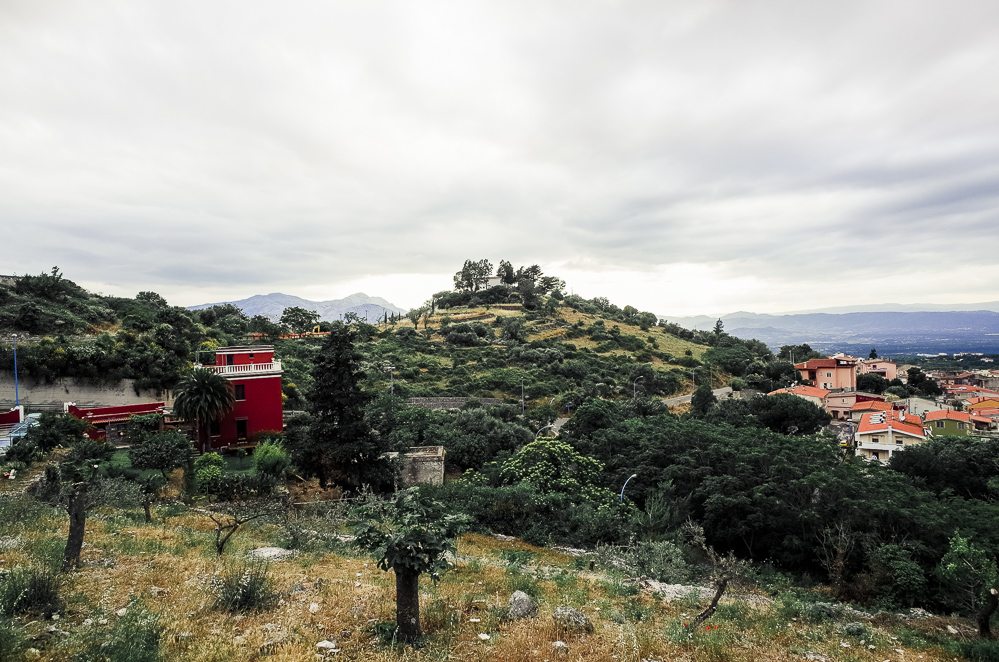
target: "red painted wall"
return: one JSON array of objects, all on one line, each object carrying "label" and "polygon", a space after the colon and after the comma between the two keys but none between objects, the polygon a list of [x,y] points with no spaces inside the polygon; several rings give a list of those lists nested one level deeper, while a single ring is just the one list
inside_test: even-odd
[{"label": "red painted wall", "polygon": [[[212,448],[219,448],[236,444],[243,444],[254,440],[255,435],[264,432],[283,430],[283,410],[281,380],[280,374],[267,377],[241,378],[234,377],[229,380],[233,386],[242,385],[245,391],[245,399],[235,403],[235,407],[221,422],[218,436],[212,438]],[[237,419],[247,419],[247,437],[244,441],[237,438]]]},{"label": "red painted wall", "polygon": [[230,365],[227,362],[227,357],[232,356],[232,365],[264,364],[273,362],[274,353],[272,349],[267,351],[249,352],[232,354],[216,353],[216,366]]},{"label": "red painted wall", "polygon": [[0,413],[0,425],[14,425],[21,422],[22,409],[18,408],[14,408],[7,412]]}]

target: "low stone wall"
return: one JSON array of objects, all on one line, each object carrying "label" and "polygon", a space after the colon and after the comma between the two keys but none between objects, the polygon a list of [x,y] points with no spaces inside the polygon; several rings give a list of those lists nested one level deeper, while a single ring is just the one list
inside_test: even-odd
[{"label": "low stone wall", "polygon": [[[137,393],[133,380],[128,379],[110,384],[93,384],[69,378],[62,378],[50,383],[21,379],[19,386],[20,403],[29,411],[62,411],[64,402],[74,402],[80,406],[108,406],[136,404],[161,400],[171,407],[174,395],[169,391],[141,390]],[[14,406],[15,394],[13,374],[9,372],[0,372],[0,411]]]},{"label": "low stone wall", "polygon": [[470,402],[477,402],[487,406],[493,406],[503,404],[503,400],[495,398],[453,397],[412,397],[407,399],[406,403],[411,406],[433,409],[460,409]]}]

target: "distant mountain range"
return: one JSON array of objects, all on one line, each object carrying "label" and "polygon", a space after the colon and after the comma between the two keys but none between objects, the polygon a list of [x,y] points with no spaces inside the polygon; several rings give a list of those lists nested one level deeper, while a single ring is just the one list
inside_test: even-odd
[{"label": "distant mountain range", "polygon": [[192,310],[198,310],[227,303],[236,306],[249,316],[260,315],[276,321],[285,309],[291,307],[299,307],[319,313],[321,321],[335,321],[341,319],[345,313],[354,313],[361,319],[372,322],[382,319],[385,314],[400,314],[407,311],[379,297],[372,297],[362,293],[356,293],[342,299],[322,301],[313,301],[291,295],[280,293],[273,293],[262,295],[256,295],[241,300],[202,304],[188,307]]},{"label": "distant mountain range", "polygon": [[[866,354],[871,347],[876,347],[881,355],[898,354],[972,352],[999,353],[999,311],[985,309],[971,310],[889,311],[804,313],[777,315],[736,312],[721,317],[726,332],[740,338],[756,338],[775,348],[782,345],[805,343],[822,352],[840,351]],[[697,330],[711,330],[718,317],[702,316],[665,318],[684,327]],[[990,304],[975,304],[983,307]]]}]

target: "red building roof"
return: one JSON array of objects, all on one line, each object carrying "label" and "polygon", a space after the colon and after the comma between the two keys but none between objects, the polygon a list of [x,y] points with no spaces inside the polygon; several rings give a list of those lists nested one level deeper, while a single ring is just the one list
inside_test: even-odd
[{"label": "red building roof", "polygon": [[831,391],[821,388],[804,385],[797,385],[792,387],[779,389],[769,393],[767,395],[785,394],[796,395],[800,397],[811,397],[820,399],[824,399]]},{"label": "red building roof", "polygon": [[66,412],[95,426],[110,423],[123,422],[136,415],[141,415],[163,413],[165,406],[164,402],[154,402],[129,405],[98,407],[81,407],[71,404],[66,407]]},{"label": "red building roof", "polygon": [[863,415],[857,429],[860,434],[892,431],[924,439],[926,436],[922,421],[919,417],[894,411],[868,413]]},{"label": "red building roof", "polygon": [[894,409],[892,404],[882,400],[870,400],[866,401],[860,401],[851,406],[851,411],[865,412],[872,411],[890,411]]},{"label": "red building roof", "polygon": [[945,420],[950,420],[967,423],[970,423],[971,417],[969,413],[950,410],[939,410],[935,411],[930,411],[925,413],[925,421],[929,422]]}]

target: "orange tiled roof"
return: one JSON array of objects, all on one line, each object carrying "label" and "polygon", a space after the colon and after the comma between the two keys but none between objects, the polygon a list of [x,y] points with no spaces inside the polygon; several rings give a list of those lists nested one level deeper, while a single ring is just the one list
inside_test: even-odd
[{"label": "orange tiled roof", "polygon": [[941,420],[952,420],[967,423],[969,423],[971,416],[966,412],[962,412],[951,410],[938,410],[936,411],[930,411],[925,414],[925,421],[929,422]]},{"label": "orange tiled roof", "polygon": [[779,389],[769,393],[767,395],[786,394],[796,395],[800,397],[811,397],[823,399],[832,391],[822,388],[804,385],[797,385],[792,387]]},{"label": "orange tiled roof", "polygon": [[899,412],[889,411],[891,412],[871,412],[863,415],[858,427],[858,434],[885,432],[890,428],[894,431],[923,439],[926,437],[921,419],[915,416]]},{"label": "orange tiled roof", "polygon": [[863,401],[855,403],[851,408],[851,411],[890,411],[894,408],[892,404],[884,401],[878,401]]}]

